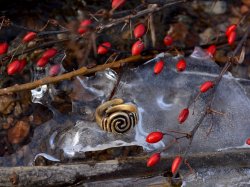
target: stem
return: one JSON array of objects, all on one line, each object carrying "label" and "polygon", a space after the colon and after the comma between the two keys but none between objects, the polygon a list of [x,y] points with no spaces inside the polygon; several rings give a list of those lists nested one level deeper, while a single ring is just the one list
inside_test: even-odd
[{"label": "stem", "polygon": [[29,83],[18,85],[11,86],[6,88],[0,89],[0,95],[8,94],[20,91],[26,90],[30,90],[45,84],[51,84],[59,82],[59,81],[72,79],[74,77],[81,75],[86,75],[94,73],[100,71],[102,71],[108,68],[118,68],[124,64],[129,63],[133,63],[142,60],[148,60],[154,58],[154,55],[143,56],[137,55],[139,56],[131,56],[131,57],[107,64],[99,65],[89,69],[87,67],[83,67],[75,71],[74,71],[64,74],[54,77],[46,77],[36,81]]},{"label": "stem", "polygon": [[216,91],[221,80],[223,76],[232,64],[233,63],[232,60],[235,55],[239,52],[247,38],[250,31],[250,26],[248,26],[248,28],[244,35],[233,52],[232,54],[233,55],[228,57],[229,59],[227,63],[226,63],[218,77],[216,78],[215,82],[215,86],[213,90],[212,89],[211,97],[206,106],[206,111],[202,114],[200,118],[196,124],[190,132],[190,136],[191,135],[189,144],[186,149],[183,155],[182,163],[180,164],[178,169],[177,169],[176,173],[173,174],[173,176],[175,176],[186,157],[191,148],[193,139],[195,134],[200,126],[207,115],[208,113],[207,109],[211,108],[212,102],[215,96]]},{"label": "stem", "polygon": [[110,21],[112,22],[104,25],[102,24],[101,24],[96,27],[97,32],[99,33],[103,31],[104,30],[119,24],[125,22],[126,20],[130,20],[135,19],[142,16],[159,11],[168,7],[171,6],[178,4],[187,2],[189,0],[174,0],[166,3],[162,6],[160,7],[156,4],[153,5],[155,6],[149,6],[151,7],[144,10],[137,12],[138,13],[134,15],[130,15],[120,18]]}]

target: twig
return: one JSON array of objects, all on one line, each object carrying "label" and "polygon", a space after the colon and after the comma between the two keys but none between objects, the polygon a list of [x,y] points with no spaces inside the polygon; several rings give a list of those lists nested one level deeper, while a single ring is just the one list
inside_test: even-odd
[{"label": "twig", "polygon": [[119,24],[124,22],[124,21],[133,19],[146,15],[159,11],[168,7],[171,6],[181,3],[184,3],[188,1],[189,0],[173,0],[175,1],[170,1],[166,3],[162,6],[160,7],[156,4],[155,4],[149,8],[146,9],[138,12],[138,13],[134,15],[130,15],[117,19],[113,20],[109,23],[104,25],[102,24],[98,25],[96,28],[96,29],[98,33],[103,31],[104,30]]},{"label": "twig", "polygon": [[[207,109],[210,109],[217,89],[220,82],[223,76],[227,71],[228,69],[232,64],[233,57],[239,52],[244,43],[247,39],[248,35],[250,31],[250,26],[248,26],[248,28],[244,35],[233,52],[231,56],[229,56],[229,60],[228,61],[223,68],[220,74],[215,81],[215,86],[213,90],[212,89],[211,97],[206,106],[206,111],[203,113],[202,114],[200,118],[194,127],[190,132],[190,140],[189,144],[184,152],[182,161],[183,163],[183,161],[187,155],[192,145],[192,142],[195,134],[205,118],[209,113]],[[179,169],[178,167],[178,170],[172,175],[175,176]],[[181,165],[180,163],[179,168]]]},{"label": "twig", "polygon": [[25,90],[30,90],[45,84],[51,84],[56,83],[63,80],[67,80],[71,79],[76,76],[82,75],[86,75],[90,74],[107,69],[108,68],[116,68],[120,67],[124,64],[128,63],[132,63],[137,62],[141,60],[148,60],[154,58],[154,55],[142,56],[138,55],[140,56],[133,56],[111,63],[100,65],[94,67],[89,69],[85,67],[83,67],[75,71],[74,71],[64,74],[54,77],[46,77],[42,79],[29,83],[18,85],[16,85],[9,87],[1,89],[0,90],[0,95],[9,94]]},{"label": "twig", "polygon": [[50,35],[55,34],[59,34],[68,33],[71,31],[67,30],[61,30],[57,31],[43,31],[38,33],[38,36]]},{"label": "twig", "polygon": [[156,45],[156,35],[154,23],[153,15],[151,14],[149,17],[150,29],[152,44],[152,46],[155,47]]},{"label": "twig", "polygon": [[71,40],[67,38],[68,39],[57,40],[44,43],[40,45],[34,46],[36,47],[29,48],[19,53],[13,54],[15,55],[11,54],[11,53],[0,58],[0,61],[5,61],[9,59],[13,56],[13,58],[23,54],[29,53],[34,51],[38,49],[41,49],[46,48],[52,46],[56,44],[62,43]]}]

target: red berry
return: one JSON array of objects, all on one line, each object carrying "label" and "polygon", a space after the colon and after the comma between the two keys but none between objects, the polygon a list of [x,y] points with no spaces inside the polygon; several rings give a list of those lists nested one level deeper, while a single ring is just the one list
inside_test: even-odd
[{"label": "red berry", "polygon": [[154,67],[154,73],[157,74],[158,74],[163,70],[164,66],[164,61],[161,60],[157,62],[156,63]]},{"label": "red berry", "polygon": [[12,75],[18,72],[20,64],[19,60],[16,60],[12,62],[8,65],[7,70],[8,75]]},{"label": "red berry", "polygon": [[4,43],[0,43],[0,55],[4,54],[8,51],[8,47],[9,47],[7,42],[2,42]]},{"label": "red berry", "polygon": [[37,66],[40,67],[44,67],[49,61],[49,59],[47,58],[40,58],[37,62]]},{"label": "red berry", "polygon": [[49,76],[55,76],[59,74],[61,69],[61,64],[56,64],[52,66],[51,66],[49,70]]},{"label": "red berry", "polygon": [[161,132],[151,132],[146,138],[146,142],[151,143],[157,143],[158,142],[163,138],[164,134]]},{"label": "red berry", "polygon": [[80,24],[80,27],[87,27],[92,24],[92,21],[89,19],[85,19],[87,20],[83,20]]},{"label": "red berry", "polygon": [[163,41],[166,46],[168,46],[172,45],[173,41],[173,39],[170,35],[166,35]]},{"label": "red berry", "polygon": [[181,124],[186,121],[186,120],[188,117],[189,113],[189,109],[187,108],[186,108],[182,110],[179,115],[178,120],[180,124]]},{"label": "red berry", "polygon": [[142,41],[138,41],[134,43],[132,47],[132,55],[140,55],[140,54],[144,49],[144,45]]},{"label": "red berry", "polygon": [[24,36],[22,41],[25,43],[32,41],[37,35],[37,33],[33,32],[29,32]]},{"label": "red berry", "polygon": [[152,155],[151,156],[148,160],[147,163],[147,167],[151,167],[157,164],[160,160],[160,153],[156,153]]},{"label": "red berry", "polygon": [[113,0],[112,3],[112,9],[117,9],[123,6],[126,2],[126,0]]},{"label": "red berry", "polygon": [[246,141],[246,144],[249,145],[250,145],[250,139],[249,137]]},{"label": "red berry", "polygon": [[171,170],[172,173],[175,174],[179,168],[182,161],[182,157],[180,156],[176,156],[172,163]]},{"label": "red berry", "polygon": [[206,49],[207,53],[211,56],[215,56],[214,55],[216,52],[216,45],[211,45]]},{"label": "red berry", "polygon": [[236,24],[231,24],[233,25],[228,26],[226,30],[226,33],[225,33],[228,38],[231,33],[232,32],[236,30],[237,26]]},{"label": "red berry", "polygon": [[53,48],[49,49],[43,53],[42,58],[47,59],[51,58],[55,56],[57,52],[57,49]]},{"label": "red berry", "polygon": [[140,24],[136,26],[134,30],[134,35],[136,39],[139,38],[140,38],[146,33],[146,29],[144,25],[145,24]]},{"label": "red berry", "polygon": [[185,70],[186,68],[186,61],[183,59],[181,59],[181,61],[180,59],[176,65],[177,72],[178,70],[180,72]]},{"label": "red berry", "polygon": [[232,31],[228,36],[228,43],[229,45],[233,45],[236,39],[236,35],[237,35],[235,31]]},{"label": "red berry", "polygon": [[19,67],[18,72],[21,72],[23,70],[27,63],[26,59],[25,58],[21,60],[20,59],[20,63]]},{"label": "red berry", "polygon": [[214,83],[211,81],[207,81],[203,83],[200,87],[200,92],[205,93],[206,92],[214,86]]},{"label": "red berry", "polygon": [[111,43],[109,42],[105,42],[101,44],[98,46],[97,52],[98,54],[102,54],[102,55],[106,54],[111,46]]},{"label": "red berry", "polygon": [[85,20],[80,23],[80,28],[79,26],[78,32],[79,34],[83,34],[88,31],[89,26],[92,24],[92,21],[88,19],[86,20]]},{"label": "red berry", "polygon": [[78,28],[77,32],[80,34],[84,34],[86,31],[86,29],[79,27],[81,28]]}]

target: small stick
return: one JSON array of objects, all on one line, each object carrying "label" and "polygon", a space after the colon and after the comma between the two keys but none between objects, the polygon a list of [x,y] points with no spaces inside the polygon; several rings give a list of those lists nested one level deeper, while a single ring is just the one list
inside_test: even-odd
[{"label": "small stick", "polygon": [[88,69],[87,67],[83,67],[75,71],[70,72],[68,73],[53,77],[46,77],[36,81],[24,84],[19,85],[15,85],[10,87],[0,89],[0,95],[9,94],[25,90],[30,90],[45,84],[53,84],[63,80],[69,80],[73,78],[74,77],[81,75],[86,75],[98,72],[98,71],[102,71],[108,68],[117,68],[127,63],[133,63],[137,62],[141,60],[148,60],[154,58],[154,55],[143,56],[137,55],[139,56],[133,56],[111,63],[96,66],[92,68]]}]

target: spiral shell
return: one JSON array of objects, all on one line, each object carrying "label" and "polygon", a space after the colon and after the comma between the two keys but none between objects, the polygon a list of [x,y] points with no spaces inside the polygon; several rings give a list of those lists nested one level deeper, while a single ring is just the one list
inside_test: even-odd
[{"label": "spiral shell", "polygon": [[96,113],[96,120],[102,129],[108,132],[117,133],[122,134],[127,132],[132,128],[138,123],[138,117],[137,110],[135,106],[131,104],[123,104],[123,100],[119,99],[114,99],[105,103],[104,103],[97,108]]},{"label": "spiral shell", "polygon": [[103,130],[110,132],[117,133],[125,133],[135,126],[136,125],[138,121],[138,117],[136,113],[128,112],[116,112],[110,115],[111,116],[105,117],[102,121],[102,126]]}]

